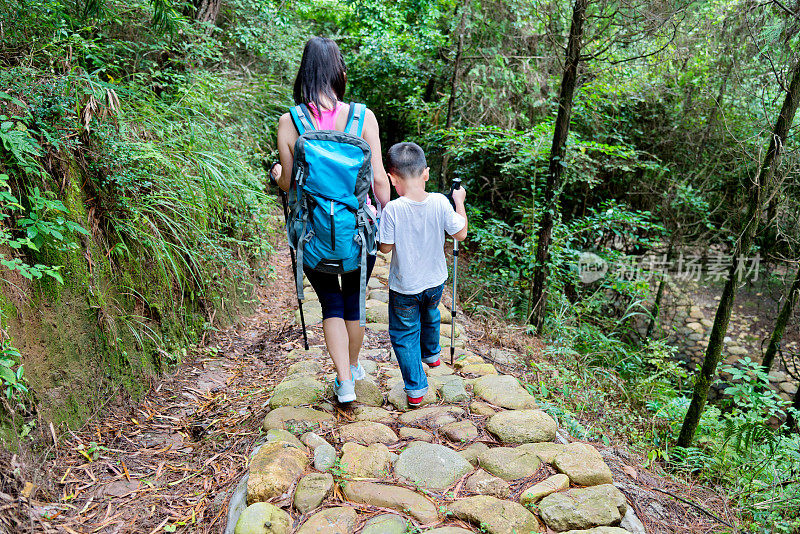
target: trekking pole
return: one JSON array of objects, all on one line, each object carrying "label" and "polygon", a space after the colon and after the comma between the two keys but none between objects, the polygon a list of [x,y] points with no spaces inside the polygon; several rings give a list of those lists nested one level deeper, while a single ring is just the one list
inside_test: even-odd
[{"label": "trekking pole", "polygon": [[[455,337],[456,316],[457,272],[459,249],[459,241],[453,238],[453,276],[452,287],[451,310],[451,329],[450,344],[451,367],[454,362],[455,345],[454,347]],[[455,204],[452,195],[453,191],[461,187],[461,178],[454,178],[448,197],[455,210]]]},{"label": "trekking pole", "polygon": [[[297,300],[299,308],[301,324],[303,334],[304,346],[305,350],[309,350],[309,347],[302,303],[298,295]],[[284,215],[285,225],[288,224],[288,211],[287,192],[278,186],[282,202]],[[295,290],[297,287],[297,279],[296,260],[294,251],[290,245],[289,250],[292,266],[293,278],[295,282]],[[277,162],[272,165],[269,171],[270,180],[277,186],[278,185],[272,174],[272,170],[277,163]]]}]

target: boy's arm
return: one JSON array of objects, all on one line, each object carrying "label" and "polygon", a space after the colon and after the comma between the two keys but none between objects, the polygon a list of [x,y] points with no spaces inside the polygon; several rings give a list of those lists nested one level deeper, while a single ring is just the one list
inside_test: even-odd
[{"label": "boy's arm", "polygon": [[392,210],[388,205],[383,211],[380,221],[378,236],[379,243],[378,248],[381,252],[386,253],[393,251],[394,245],[394,224]]},{"label": "boy's arm", "polygon": [[464,204],[466,193],[465,188],[460,188],[453,191],[453,199],[455,207],[455,211],[464,218],[464,226],[457,232],[451,235],[456,241],[462,241],[466,238],[468,230],[468,222]]}]

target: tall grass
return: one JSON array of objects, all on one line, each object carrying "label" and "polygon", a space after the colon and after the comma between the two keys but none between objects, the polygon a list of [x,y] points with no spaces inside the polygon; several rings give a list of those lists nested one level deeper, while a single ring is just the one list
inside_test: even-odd
[{"label": "tall grass", "polygon": [[[205,72],[187,80],[173,95],[161,99],[148,92],[120,91],[121,109],[115,121],[99,124],[91,135],[89,174],[97,194],[96,209],[109,254],[116,263],[142,262],[144,270],[156,273],[153,278],[170,281],[171,288],[159,288],[160,293],[171,291],[177,309],[183,307],[185,298],[213,307],[232,295],[246,296],[252,279],[259,274],[259,261],[271,250],[266,230],[273,227],[270,213],[273,201],[264,192],[267,179],[262,161],[271,157],[270,129],[264,125],[275,125],[287,99],[281,87],[275,82]],[[154,298],[152,288],[132,292],[142,301]],[[93,87],[102,90],[103,83]]]}]

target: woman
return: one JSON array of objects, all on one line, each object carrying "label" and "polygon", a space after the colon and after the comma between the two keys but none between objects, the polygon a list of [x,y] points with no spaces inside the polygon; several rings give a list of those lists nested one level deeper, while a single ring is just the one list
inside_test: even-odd
[{"label": "woman", "polygon": [[[354,381],[364,379],[366,375],[357,358],[364,338],[364,327],[359,327],[359,289],[360,269],[340,276],[312,270],[304,266],[305,273],[319,298],[322,307],[324,339],[336,369],[335,391],[339,402],[355,401]],[[342,102],[346,84],[346,69],[340,50],[333,40],[315,36],[306,43],[294,87],[295,104],[305,103],[311,111],[313,124],[317,130],[345,130],[350,105]],[[374,175],[373,192],[383,207],[390,199],[390,186],[382,160],[378,124],[373,112],[367,108],[362,137],[370,146],[372,167]],[[279,186],[287,192],[292,185],[293,150],[299,134],[287,112],[279,120],[277,133],[280,164],[275,165],[272,172]],[[368,278],[374,265],[375,257],[370,255],[367,262]]]}]

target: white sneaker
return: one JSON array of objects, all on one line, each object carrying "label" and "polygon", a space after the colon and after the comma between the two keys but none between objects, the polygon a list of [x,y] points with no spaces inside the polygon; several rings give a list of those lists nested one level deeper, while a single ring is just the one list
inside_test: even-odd
[{"label": "white sneaker", "polygon": [[366,373],[363,367],[359,362],[357,366],[350,365],[351,374],[354,381],[360,381],[366,379]]},{"label": "white sneaker", "polygon": [[348,403],[356,400],[355,387],[355,380],[345,380],[340,383],[337,376],[334,383],[334,388],[337,399],[340,403]]}]

